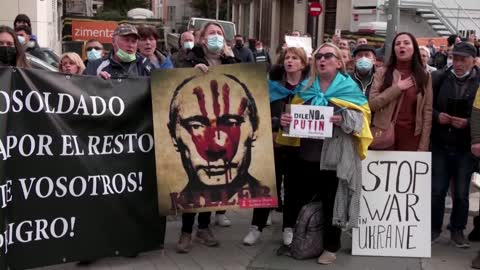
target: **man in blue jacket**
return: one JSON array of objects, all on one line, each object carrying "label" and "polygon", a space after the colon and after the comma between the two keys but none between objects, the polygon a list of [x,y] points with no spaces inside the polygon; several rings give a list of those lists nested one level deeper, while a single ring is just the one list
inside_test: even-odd
[{"label": "man in blue jacket", "polygon": [[138,40],[140,37],[136,28],[129,24],[121,24],[114,30],[112,41],[113,50],[107,57],[88,63],[86,70],[84,72],[85,75],[96,75],[100,76],[104,79],[108,79],[112,77],[117,78],[122,78],[144,76],[150,76],[151,71],[154,69],[147,58],[137,54]]}]

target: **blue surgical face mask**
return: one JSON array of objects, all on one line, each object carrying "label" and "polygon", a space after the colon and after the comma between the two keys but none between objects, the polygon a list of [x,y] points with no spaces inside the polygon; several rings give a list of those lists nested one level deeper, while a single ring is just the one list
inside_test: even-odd
[{"label": "blue surgical face mask", "polygon": [[362,57],[356,61],[356,66],[357,70],[361,72],[365,72],[370,71],[373,67],[373,63],[371,59],[364,57]]},{"label": "blue surgical face mask", "polygon": [[465,72],[464,74],[460,76],[456,74],[453,68],[451,69],[452,75],[453,73],[455,77],[459,79],[462,79],[470,75],[470,71]]},{"label": "blue surgical face mask", "polygon": [[18,40],[20,43],[20,44],[24,45],[26,42],[26,41],[25,37],[21,36],[17,36]]},{"label": "blue surgical face mask", "polygon": [[210,52],[217,53],[221,51],[223,49],[224,45],[224,40],[223,36],[219,35],[209,35],[207,41],[207,47]]},{"label": "blue surgical face mask", "polygon": [[101,51],[93,49],[87,52],[87,58],[89,61],[93,61],[101,58]]},{"label": "blue surgical face mask", "polygon": [[189,50],[193,48],[194,46],[194,42],[192,41],[186,41],[185,43],[184,41],[183,47],[184,49]]}]

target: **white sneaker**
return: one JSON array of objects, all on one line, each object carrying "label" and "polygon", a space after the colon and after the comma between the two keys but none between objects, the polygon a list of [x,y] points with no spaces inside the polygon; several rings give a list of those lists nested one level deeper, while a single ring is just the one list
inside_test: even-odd
[{"label": "white sneaker", "polygon": [[250,246],[255,244],[259,239],[261,235],[261,232],[259,231],[257,226],[253,225],[252,225],[249,230],[249,232],[245,237],[243,240],[243,244]]},{"label": "white sneaker", "polygon": [[225,214],[216,214],[215,217],[217,226],[218,225],[224,227],[229,227],[231,225],[231,221],[229,220]]},{"label": "white sneaker", "polygon": [[268,216],[268,218],[266,222],[266,226],[271,226],[272,224],[272,218],[271,217],[272,213],[270,212]]},{"label": "white sneaker", "polygon": [[285,245],[289,246],[292,242],[293,238],[293,229],[291,228],[285,228],[283,232],[283,241],[284,245]]}]

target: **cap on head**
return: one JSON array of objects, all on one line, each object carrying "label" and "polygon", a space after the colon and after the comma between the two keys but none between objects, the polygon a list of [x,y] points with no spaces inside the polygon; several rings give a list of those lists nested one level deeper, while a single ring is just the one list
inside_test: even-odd
[{"label": "cap on head", "polygon": [[134,35],[138,38],[140,38],[140,36],[138,33],[138,31],[135,26],[134,26],[130,24],[120,24],[122,25],[118,25],[113,34],[113,36],[121,36]]},{"label": "cap on head", "polygon": [[468,57],[470,56],[475,58],[476,56],[476,49],[474,46],[467,42],[461,42],[456,44],[455,44],[452,51],[452,54],[455,55],[461,56]]},{"label": "cap on head", "polygon": [[376,55],[376,50],[373,46],[367,45],[360,45],[356,47],[353,53],[354,58],[355,57],[357,53],[364,51],[368,51],[372,52],[375,57]]}]

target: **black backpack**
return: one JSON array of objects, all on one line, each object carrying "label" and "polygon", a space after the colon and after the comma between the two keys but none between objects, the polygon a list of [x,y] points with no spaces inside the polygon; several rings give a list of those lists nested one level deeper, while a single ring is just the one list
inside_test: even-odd
[{"label": "black backpack", "polygon": [[290,255],[296,259],[308,259],[318,257],[323,251],[323,235],[324,225],[323,208],[321,202],[311,202],[303,206],[299,214],[295,225],[292,242],[289,248]]}]

